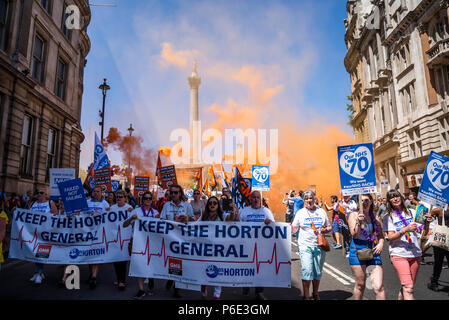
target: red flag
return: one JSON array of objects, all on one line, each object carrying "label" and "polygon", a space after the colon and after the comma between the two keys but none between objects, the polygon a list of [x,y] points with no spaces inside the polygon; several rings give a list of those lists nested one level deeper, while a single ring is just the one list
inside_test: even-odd
[{"label": "red flag", "polygon": [[157,177],[159,183],[159,185],[161,181],[160,170],[161,166],[162,168],[160,156],[160,152],[158,152],[158,155],[157,164],[155,176]]},{"label": "red flag", "polygon": [[86,178],[83,184],[83,186],[86,190],[90,191],[91,187],[90,182],[94,177],[93,172],[93,163],[89,166],[88,171],[88,173]]}]

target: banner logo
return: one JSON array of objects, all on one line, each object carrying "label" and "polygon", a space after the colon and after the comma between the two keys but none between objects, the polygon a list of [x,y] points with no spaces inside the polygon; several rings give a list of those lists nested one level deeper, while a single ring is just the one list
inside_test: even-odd
[{"label": "banner logo", "polygon": [[50,245],[46,245],[42,244],[40,245],[39,245],[37,250],[36,257],[39,258],[49,258],[49,257],[51,250],[52,246]]},{"label": "banner logo", "polygon": [[213,265],[209,265],[206,269],[206,275],[211,278],[214,278],[218,276],[219,272],[219,268],[217,266]]},{"label": "banner logo", "polygon": [[84,250],[80,250],[76,248],[73,248],[69,253],[69,255],[71,259],[75,259],[82,256],[91,256],[102,255],[106,253],[105,248],[90,249]]},{"label": "banner logo", "polygon": [[182,260],[179,259],[169,258],[169,267],[168,265],[169,270],[169,274],[172,274],[181,276],[182,274]]},{"label": "banner logo", "polygon": [[440,192],[448,187],[449,187],[449,161],[444,163],[438,159],[432,159],[427,167],[427,174],[429,178],[432,185]]}]

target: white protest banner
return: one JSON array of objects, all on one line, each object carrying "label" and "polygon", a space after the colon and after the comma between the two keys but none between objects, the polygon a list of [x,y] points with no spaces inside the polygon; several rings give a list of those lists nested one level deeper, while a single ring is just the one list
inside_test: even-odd
[{"label": "white protest banner", "polygon": [[271,223],[267,226],[263,223],[245,222],[199,222],[187,224],[145,217],[139,217],[134,226],[132,255],[129,275],[135,277],[169,279],[195,285],[206,285],[236,287],[250,287],[254,286],[275,287],[291,287],[291,227],[285,223]]},{"label": "white protest banner", "polygon": [[58,187],[58,183],[65,182],[63,181],[75,179],[75,169],[71,168],[50,168],[50,199],[53,200],[60,200],[60,191]]},{"label": "white protest banner", "polygon": [[50,213],[44,213],[22,209],[16,209],[14,213],[10,241],[10,250],[9,257],[24,260],[49,264],[93,264],[129,260],[128,244],[132,235],[132,227],[123,228],[123,223],[128,217],[128,211],[107,211],[103,213],[93,215],[83,212],[79,215],[69,217],[62,215],[54,215]]}]

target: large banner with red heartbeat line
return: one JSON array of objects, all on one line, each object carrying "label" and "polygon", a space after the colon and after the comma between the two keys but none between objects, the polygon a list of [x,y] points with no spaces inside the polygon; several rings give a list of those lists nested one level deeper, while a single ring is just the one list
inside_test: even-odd
[{"label": "large banner with red heartbeat line", "polygon": [[130,260],[128,245],[132,235],[132,227],[123,228],[123,223],[128,217],[128,211],[107,211],[103,213],[91,214],[86,212],[70,217],[21,209],[17,209],[14,213],[11,233],[9,257],[24,260],[49,264],[94,264]]},{"label": "large banner with red heartbeat line", "polygon": [[137,220],[134,227],[133,242],[130,270],[130,276],[138,277],[168,279],[191,284],[236,287],[250,287],[254,286],[275,287],[291,287],[291,227],[285,223],[271,223],[267,226],[263,223],[241,222],[198,222],[185,224],[169,221],[142,217]]}]

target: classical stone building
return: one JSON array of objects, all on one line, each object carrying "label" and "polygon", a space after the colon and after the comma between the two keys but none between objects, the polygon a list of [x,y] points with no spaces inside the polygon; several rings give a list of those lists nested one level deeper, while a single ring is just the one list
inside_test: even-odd
[{"label": "classical stone building", "polygon": [[[390,188],[398,188],[405,193],[418,190],[429,153],[433,151],[449,155],[449,116],[446,104],[449,85],[449,45],[448,0],[348,0],[347,5],[348,19],[345,20],[348,51],[344,64],[351,77],[353,98],[361,97],[361,108],[355,108],[358,102],[354,100],[354,119],[352,123],[356,137],[363,119],[368,126],[362,137],[370,137],[359,141],[369,141],[373,143],[375,158],[376,178],[383,194]],[[354,71],[357,64],[361,64],[362,74],[357,77],[363,79],[364,90],[358,89]]]},{"label": "classical stone building", "polygon": [[88,0],[0,0],[0,179],[0,186],[8,193],[15,192],[21,194],[39,188],[48,188],[49,168],[56,167],[79,168],[80,145],[84,139],[80,124],[83,87],[83,75],[87,55],[90,50],[90,41],[86,32],[91,16]]}]

